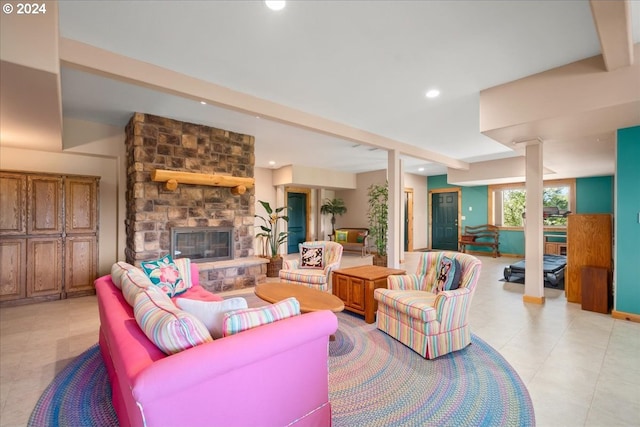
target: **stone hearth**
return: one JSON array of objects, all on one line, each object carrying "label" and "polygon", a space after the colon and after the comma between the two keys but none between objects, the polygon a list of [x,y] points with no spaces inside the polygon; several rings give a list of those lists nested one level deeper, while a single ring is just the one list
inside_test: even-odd
[{"label": "stone hearth", "polygon": [[254,177],[254,137],[214,128],[136,112],[126,127],[127,179],[126,247],[125,251],[127,262],[138,266],[142,260],[156,259],[170,253],[171,227],[209,227],[214,226],[233,227],[234,259],[220,262],[209,262],[200,264],[200,281],[203,286],[213,292],[246,288],[266,280],[266,259],[254,257],[254,209],[255,197],[253,187],[241,195],[233,196],[229,188],[199,185],[180,184],[176,190],[166,190],[164,183],[151,181],[151,172],[155,169],[161,169],[212,174],[225,174],[238,177]]}]

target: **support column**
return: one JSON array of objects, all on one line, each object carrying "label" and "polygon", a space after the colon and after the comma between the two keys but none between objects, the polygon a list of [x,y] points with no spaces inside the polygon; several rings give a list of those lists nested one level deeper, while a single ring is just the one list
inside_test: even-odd
[{"label": "support column", "polygon": [[402,189],[402,167],[399,150],[388,150],[388,183],[389,187],[388,212],[389,216],[388,233],[388,260],[387,265],[392,268],[399,268],[400,264],[400,248],[401,212],[400,210]]},{"label": "support column", "polygon": [[526,264],[525,279],[525,290],[523,301],[527,303],[544,304],[544,292],[543,255],[544,251],[543,238],[543,148],[541,140],[526,141],[526,210],[525,233],[525,260]]}]

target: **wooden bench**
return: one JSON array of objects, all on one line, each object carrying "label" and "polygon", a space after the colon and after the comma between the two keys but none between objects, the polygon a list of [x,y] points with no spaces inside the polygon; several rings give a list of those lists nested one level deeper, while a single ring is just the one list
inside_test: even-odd
[{"label": "wooden bench", "polygon": [[494,258],[500,256],[499,245],[499,230],[497,226],[486,224],[482,225],[476,226],[464,226],[464,232],[459,241],[460,249],[461,252],[466,253],[466,247],[469,246],[488,247],[492,248]]},{"label": "wooden bench", "polygon": [[[361,257],[367,255],[367,243],[369,230],[366,228],[336,228],[336,234],[333,236],[333,240],[342,245],[344,251],[353,251],[361,253]],[[345,237],[346,232],[346,239]]]}]

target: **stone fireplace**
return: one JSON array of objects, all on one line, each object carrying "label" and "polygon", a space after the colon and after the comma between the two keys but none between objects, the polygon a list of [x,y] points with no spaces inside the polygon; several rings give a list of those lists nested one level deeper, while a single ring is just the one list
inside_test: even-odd
[{"label": "stone fireplace", "polygon": [[[138,266],[142,260],[156,259],[169,253],[180,258],[181,254],[175,254],[176,231],[182,232],[183,252],[200,265],[200,284],[211,291],[216,292],[252,287],[266,279],[266,259],[254,256],[254,189],[250,188],[243,194],[233,195],[230,188],[204,185],[181,184],[171,191],[165,183],[152,181],[151,174],[157,169],[252,178],[254,169],[254,137],[205,126],[135,112],[126,127],[127,175],[126,247],[125,251],[127,262]],[[224,238],[203,233],[206,230],[225,230],[229,247],[221,250]],[[195,243],[209,246],[195,249]]]}]

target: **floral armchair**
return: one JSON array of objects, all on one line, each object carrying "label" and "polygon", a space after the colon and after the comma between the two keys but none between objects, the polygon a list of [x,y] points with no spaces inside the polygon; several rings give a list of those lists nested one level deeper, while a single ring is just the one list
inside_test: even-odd
[{"label": "floral armchair", "polygon": [[297,283],[318,290],[325,291],[329,291],[329,279],[331,272],[339,267],[343,250],[343,246],[338,243],[327,241],[319,242],[305,242],[300,244],[300,259],[283,260],[283,268],[279,273],[279,277],[281,281],[289,283]]},{"label": "floral armchair", "polygon": [[[427,252],[421,257],[416,274],[388,276],[386,288],[375,289],[374,298],[378,301],[377,322],[378,328],[412,349],[427,359],[432,359],[445,354],[462,349],[471,343],[471,334],[468,318],[471,301],[481,270],[481,261],[472,255],[453,252]],[[460,266],[459,287],[453,290],[438,290],[438,277],[444,257],[457,260]]]}]

